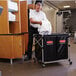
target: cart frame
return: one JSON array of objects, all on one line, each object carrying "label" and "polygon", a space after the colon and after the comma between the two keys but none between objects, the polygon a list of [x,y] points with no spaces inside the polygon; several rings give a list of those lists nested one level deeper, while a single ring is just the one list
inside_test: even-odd
[{"label": "cart frame", "polygon": [[[68,44],[69,49],[68,47],[69,51],[68,49],[68,58],[66,59],[61,59],[53,61],[47,61],[49,62],[45,61],[44,60],[44,51],[43,46],[44,48],[43,41],[43,36],[45,35],[41,35],[41,38],[37,40],[36,38],[38,35],[39,34],[34,34],[33,36],[35,39],[35,45],[38,44],[42,49],[42,59],[39,61],[38,61],[36,57],[34,58],[33,58],[35,63],[36,61],[41,62],[42,63],[42,67],[45,67],[46,64],[58,62],[65,61],[67,61],[65,60],[69,61],[70,66],[72,63],[71,59],[70,58],[70,45]],[[42,45],[38,42],[40,42],[41,39],[42,41]],[[68,38],[68,41],[70,41],[70,38]]]}]

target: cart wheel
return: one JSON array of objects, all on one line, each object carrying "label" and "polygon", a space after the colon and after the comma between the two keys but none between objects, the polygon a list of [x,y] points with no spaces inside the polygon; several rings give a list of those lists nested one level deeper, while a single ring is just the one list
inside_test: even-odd
[{"label": "cart wheel", "polygon": [[69,58],[69,64],[72,65],[72,62]]},{"label": "cart wheel", "polygon": [[69,64],[72,65],[72,61],[70,61]]},{"label": "cart wheel", "polygon": [[44,64],[42,64],[42,66],[44,69],[46,65]]},{"label": "cart wheel", "polygon": [[36,63],[36,59],[34,58],[33,57],[34,63]]},{"label": "cart wheel", "polygon": [[69,45],[68,45],[69,47],[71,46]]},{"label": "cart wheel", "polygon": [[70,62],[72,60],[69,59],[68,61]]}]

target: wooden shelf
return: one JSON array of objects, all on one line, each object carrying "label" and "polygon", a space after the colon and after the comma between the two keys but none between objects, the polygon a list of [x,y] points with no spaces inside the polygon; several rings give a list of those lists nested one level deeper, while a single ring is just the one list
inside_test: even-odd
[{"label": "wooden shelf", "polygon": [[18,13],[18,11],[12,11],[12,13]]},{"label": "wooden shelf", "polygon": [[10,23],[19,23],[19,21],[15,20],[17,21],[7,21]]},{"label": "wooden shelf", "polygon": [[[2,14],[0,16],[0,26],[1,24],[0,29],[0,34],[8,34],[4,36],[5,35],[0,35],[0,48],[1,46],[0,51],[0,58],[6,58],[11,59],[18,58],[22,58],[23,54],[25,54],[25,48],[27,51],[28,39],[28,34],[22,35],[12,35],[10,34],[14,34],[24,32],[28,32],[28,16],[27,5],[27,1],[11,0],[17,2],[18,6],[18,11],[14,11],[12,12],[15,16],[16,14],[16,21],[11,22],[13,21],[8,21],[8,15],[9,17],[8,13],[9,11],[8,12],[8,7],[7,3],[8,5],[8,0],[3,1],[1,0],[0,2],[0,6],[4,7],[3,8]],[[8,35],[9,33],[10,35]]]}]

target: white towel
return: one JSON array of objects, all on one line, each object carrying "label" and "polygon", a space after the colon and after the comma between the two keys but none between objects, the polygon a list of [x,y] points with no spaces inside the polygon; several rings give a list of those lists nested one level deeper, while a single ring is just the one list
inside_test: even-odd
[{"label": "white towel", "polygon": [[43,19],[42,24],[39,28],[38,26],[38,31],[40,35],[50,35],[52,32],[52,27],[49,21],[46,19],[46,21],[44,20]]},{"label": "white towel", "polygon": [[11,11],[18,11],[18,7],[17,3],[12,1],[13,0],[8,0],[8,10]]},{"label": "white towel", "polygon": [[8,12],[9,17],[8,15],[8,21],[16,21],[16,15],[15,15],[10,12]]}]

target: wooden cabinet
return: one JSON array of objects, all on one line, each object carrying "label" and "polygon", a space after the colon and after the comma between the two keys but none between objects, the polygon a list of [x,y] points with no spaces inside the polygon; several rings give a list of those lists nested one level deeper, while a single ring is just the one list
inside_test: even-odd
[{"label": "wooden cabinet", "polygon": [[[15,0],[11,0],[12,2],[16,2],[18,7],[18,11],[9,11],[8,6],[8,0],[2,0],[4,1],[1,0],[0,2],[0,6],[4,7],[3,8],[2,14],[0,16],[0,58],[8,58],[9,59],[22,58],[22,57],[25,53],[25,49],[27,49],[28,41],[28,34],[22,35],[21,34],[21,33],[26,32],[28,32],[28,16],[27,5],[27,1],[26,0],[24,1]],[[16,20],[14,21],[10,21],[8,20],[9,16],[8,12],[10,12],[14,15],[16,16]]]},{"label": "wooden cabinet", "polygon": [[[21,20],[21,32],[28,32],[28,10],[27,1],[21,1],[20,4],[20,8]],[[27,50],[28,42],[28,34],[26,34],[24,35],[24,39],[25,45],[24,43],[25,47],[25,50]]]},{"label": "wooden cabinet", "polygon": [[0,35],[0,58],[6,58],[11,59],[18,58],[22,58],[22,36],[18,35],[14,36],[16,35],[7,35],[3,36],[5,35]]},{"label": "wooden cabinet", "polygon": [[[9,33],[21,33],[21,22],[20,9],[20,1],[18,0],[13,0],[11,1],[17,3],[18,9],[18,11],[12,11],[11,13],[16,16],[16,21],[10,21],[9,24]],[[7,0],[7,2],[8,2],[8,1]],[[9,12],[9,9],[8,10]],[[8,12],[7,11],[7,13],[8,13]]]},{"label": "wooden cabinet", "polygon": [[2,0],[4,1],[0,1],[0,4],[3,8],[2,15],[1,13],[0,20],[0,26],[1,24],[0,29],[0,34],[4,34],[15,33],[21,33],[21,22],[20,17],[21,19],[20,14],[20,1],[18,0],[13,0],[15,1],[12,0],[12,2],[16,2],[18,6],[18,11],[12,11],[11,13],[16,16],[16,21],[10,21],[10,23],[8,19],[9,17],[8,11],[9,13],[8,4],[8,0]]},{"label": "wooden cabinet", "polygon": [[5,34],[9,33],[9,26],[8,17],[7,11],[8,12],[7,8],[8,10],[7,5],[7,1],[0,1],[0,6],[4,7],[3,8],[2,14],[0,16],[0,34]]}]

